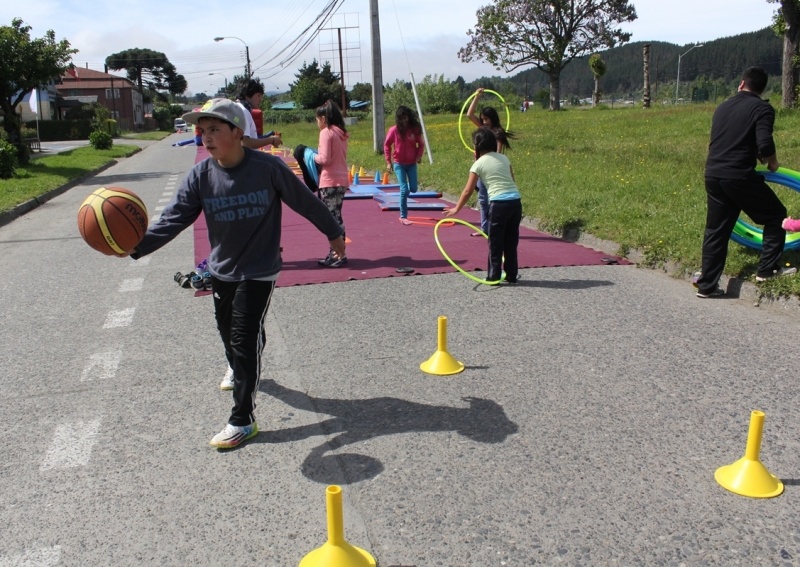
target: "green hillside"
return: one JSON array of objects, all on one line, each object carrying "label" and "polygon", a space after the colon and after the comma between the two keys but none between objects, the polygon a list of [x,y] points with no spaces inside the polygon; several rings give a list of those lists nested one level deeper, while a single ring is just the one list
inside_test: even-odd
[{"label": "green hillside", "polygon": [[[688,98],[692,89],[705,89],[706,99],[714,101],[714,89],[719,99],[731,93],[719,92],[734,87],[743,69],[755,65],[764,67],[779,86],[781,71],[782,41],[769,27],[758,31],[709,41],[681,59],[681,92]],[[623,98],[640,95],[643,88],[643,46],[648,42],[635,42],[600,53],[607,65],[607,71],[602,80],[602,90],[608,96]],[[687,51],[692,45],[677,45],[665,42],[650,42],[650,79],[654,100],[674,97],[679,56]],[[587,56],[571,61],[561,74],[561,97],[566,100],[589,98],[593,88],[593,78]],[[495,86],[510,80],[518,94],[532,96],[539,91],[550,88],[547,76],[537,69],[529,68],[507,79],[492,78],[487,80]],[[486,83],[486,79],[475,83]]]}]

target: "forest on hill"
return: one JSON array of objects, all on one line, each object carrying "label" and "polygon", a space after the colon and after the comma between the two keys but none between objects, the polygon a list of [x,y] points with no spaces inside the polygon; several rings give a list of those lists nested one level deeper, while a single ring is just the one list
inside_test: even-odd
[{"label": "forest on hill", "polygon": [[[772,76],[768,92],[775,86],[780,89],[782,50],[782,39],[769,27],[758,31],[722,38],[707,42],[681,58],[680,67],[681,95],[701,100],[727,96],[737,84],[742,71],[749,66],[762,66]],[[691,48],[691,44],[682,46],[664,42],[634,42],[599,53],[608,67],[601,81],[601,89],[605,96],[620,99],[641,97],[644,82],[643,69],[643,46],[650,43],[650,81],[653,100],[674,99],[679,57]],[[595,82],[586,55],[570,62],[561,73],[561,99],[571,100],[590,98]],[[507,78],[493,77],[476,80],[473,85],[490,87],[513,83],[515,93],[537,100],[543,91],[549,91],[549,80],[546,74],[533,67]]]}]

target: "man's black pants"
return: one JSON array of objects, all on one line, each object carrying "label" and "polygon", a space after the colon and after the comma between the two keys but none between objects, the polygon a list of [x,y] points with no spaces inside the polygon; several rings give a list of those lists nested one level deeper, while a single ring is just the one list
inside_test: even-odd
[{"label": "man's black pants", "polygon": [[741,211],[745,212],[756,224],[763,225],[763,245],[757,275],[769,277],[778,268],[785,242],[785,232],[780,225],[788,213],[786,208],[760,175],[755,173],[743,179],[733,179],[705,178],[705,185],[707,196],[707,217],[702,252],[702,274],[697,283],[700,293],[709,293],[715,289],[722,274],[726,262],[729,240],[734,227]]}]

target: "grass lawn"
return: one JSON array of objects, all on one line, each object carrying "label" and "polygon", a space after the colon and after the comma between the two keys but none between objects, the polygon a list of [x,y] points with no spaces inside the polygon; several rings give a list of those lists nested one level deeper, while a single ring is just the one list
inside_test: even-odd
[{"label": "grass lawn", "polygon": [[[673,266],[674,275],[682,278],[699,268],[706,209],[703,176],[713,105],[689,105],[671,108],[571,109],[559,112],[537,110],[511,113],[512,148],[508,153],[521,189],[525,216],[536,220],[541,228],[557,235],[576,230],[619,243],[623,256],[634,248],[644,254],[643,264],[650,267]],[[463,188],[473,157],[460,140],[457,115],[435,115],[424,118],[434,162],[430,165],[425,155],[419,171],[420,185],[457,196]],[[779,161],[786,168],[800,170],[800,112],[779,112],[774,129]],[[374,174],[376,169],[384,171],[385,161],[373,152],[372,121],[363,121],[348,128],[351,134],[347,161]],[[731,241],[726,274],[753,280],[759,253]],[[271,125],[280,131],[287,146],[301,144],[317,147],[318,131],[315,124]],[[800,295],[800,277],[779,279],[759,285],[765,295]],[[792,216],[800,217],[800,194],[783,186],[773,186]],[[800,265],[800,252],[786,252],[785,259],[793,265]],[[467,121],[462,126],[467,141],[473,129]],[[387,118],[387,130],[394,120]]]},{"label": "grass lawn", "polygon": [[163,139],[173,133],[172,131],[153,130],[155,131],[135,132],[124,132],[119,136],[122,139],[151,140],[158,141]]},{"label": "grass lawn", "polygon": [[0,212],[8,211],[17,205],[48,192],[101,167],[115,159],[132,155],[141,149],[137,146],[115,144],[110,150],[96,150],[90,146],[79,148],[51,156],[45,156],[31,161],[28,165],[17,169],[12,179],[0,179]]}]

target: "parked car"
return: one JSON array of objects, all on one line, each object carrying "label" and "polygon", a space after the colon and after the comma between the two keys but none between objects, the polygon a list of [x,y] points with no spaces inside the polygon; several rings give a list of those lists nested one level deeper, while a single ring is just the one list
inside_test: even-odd
[{"label": "parked car", "polygon": [[188,130],[188,125],[183,118],[176,118],[174,121],[174,130],[180,133],[189,131]]}]

